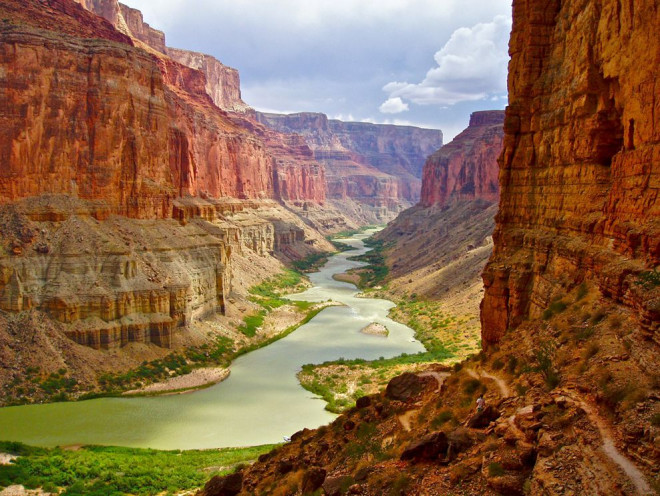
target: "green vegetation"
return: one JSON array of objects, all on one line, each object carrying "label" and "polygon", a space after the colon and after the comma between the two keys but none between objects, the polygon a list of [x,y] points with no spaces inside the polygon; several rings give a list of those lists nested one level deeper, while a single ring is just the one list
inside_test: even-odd
[{"label": "green vegetation", "polygon": [[312,253],[300,260],[293,261],[292,265],[296,271],[303,273],[314,272],[316,271],[323,265],[328,261],[328,258],[331,253],[327,252],[322,252],[318,253]]},{"label": "green vegetation", "polygon": [[[468,356],[479,351],[479,328],[477,323],[466,317],[459,317],[443,312],[441,304],[436,301],[416,300],[402,302],[390,312],[390,317],[409,326],[416,331],[415,337],[425,346],[427,351],[414,354],[404,354],[390,358],[382,358],[370,361],[362,359],[347,360],[342,358],[318,365],[306,364],[298,375],[302,386],[312,392],[319,395],[327,402],[326,409],[339,414],[354,406],[357,399],[364,394],[366,388],[369,394],[374,393],[384,387],[391,378],[412,367],[429,363],[435,363]],[[351,382],[356,382],[350,393],[347,385]],[[333,373],[325,373],[330,369]]]},{"label": "green vegetation", "polygon": [[359,261],[367,263],[368,265],[359,269],[360,282],[359,285],[360,288],[373,287],[379,285],[385,278],[388,274],[389,270],[385,262],[383,251],[386,247],[384,242],[380,240],[374,240],[370,238],[364,241],[365,245],[371,247],[370,251],[362,255],[349,257],[349,260]]},{"label": "green vegetation", "polygon": [[534,351],[534,355],[538,364],[535,370],[536,371],[541,373],[546,383],[547,387],[551,390],[558,386],[561,380],[560,376],[553,366],[553,362],[554,350],[550,343],[542,343],[540,347]]},{"label": "green vegetation", "polygon": [[41,487],[48,491],[56,492],[61,487],[64,495],[104,496],[130,494],[137,495],[172,494],[186,490],[192,490],[202,485],[214,475],[232,473],[238,465],[255,460],[258,456],[273,449],[274,444],[247,448],[231,448],[207,450],[173,451],[111,447],[87,446],[77,450],[38,448],[12,442],[0,442],[0,451],[20,455],[11,465],[0,465],[0,488],[15,484],[21,484],[28,488]]},{"label": "green vegetation", "polygon": [[503,476],[505,473],[503,466],[499,463],[495,462],[493,462],[488,465],[488,471],[490,476],[495,477]]},{"label": "green vegetation", "polygon": [[248,337],[254,337],[258,328],[262,326],[267,313],[265,310],[261,310],[255,314],[250,315],[243,317],[244,325],[239,326],[238,330]]},{"label": "green vegetation", "polygon": [[638,280],[635,282],[646,290],[650,290],[660,285],[660,273],[656,270],[650,271],[642,272],[638,274]]},{"label": "green vegetation", "polygon": [[567,304],[559,299],[552,302],[547,309],[543,312],[542,317],[544,320],[548,320],[553,317],[553,316],[562,312],[567,308]]}]

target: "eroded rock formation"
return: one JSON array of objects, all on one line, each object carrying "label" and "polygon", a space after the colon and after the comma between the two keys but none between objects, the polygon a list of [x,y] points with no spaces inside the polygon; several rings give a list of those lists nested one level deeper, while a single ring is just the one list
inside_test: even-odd
[{"label": "eroded rock formation", "polygon": [[495,212],[499,189],[497,183],[499,167],[497,161],[502,145],[504,111],[482,111],[471,114],[469,126],[449,143],[428,157],[423,169],[422,196],[418,205],[403,212],[376,237],[391,246],[385,251],[395,295],[416,294],[435,299],[452,298],[462,302],[460,313],[466,312],[477,316],[481,285],[480,274],[491,252]]},{"label": "eroded rock formation", "polygon": [[501,159],[501,199],[495,234],[495,251],[484,273],[486,292],[482,308],[483,342],[496,343],[507,329],[517,327],[526,317],[538,317],[551,300],[586,279],[595,281],[603,295],[638,310],[641,323],[657,341],[660,316],[659,297],[641,290],[637,275],[660,264],[660,203],[658,199],[660,172],[660,88],[657,71],[660,57],[658,5],[652,0],[624,3],[613,0],[577,3],[557,1],[515,1],[513,30],[510,45],[509,106],[506,111],[504,149]]},{"label": "eroded rock formation", "polygon": [[89,0],[82,4],[105,17],[96,16],[71,0],[51,0],[46,8],[41,1],[6,1],[0,7],[3,21],[0,25],[0,118],[0,204],[6,220],[0,264],[0,309],[10,312],[39,311],[66,325],[65,333],[75,341],[96,348],[114,348],[136,340],[169,347],[175,329],[210,313],[223,310],[225,297],[231,288],[230,254],[248,250],[260,256],[300,257],[312,250],[330,248],[323,238],[271,200],[322,204],[325,198],[324,170],[300,136],[281,135],[242,114],[228,113],[213,102],[215,97],[239,105],[241,95],[226,89],[238,84],[237,76],[210,57],[202,60],[202,70],[175,61],[166,54],[164,35],[145,24],[139,12],[110,0]]},{"label": "eroded rock formation", "polygon": [[473,113],[470,118],[469,126],[449,143],[430,156],[424,166],[420,204],[425,207],[436,205],[442,206],[457,200],[470,200],[478,198],[490,202],[497,202],[499,194],[498,174],[499,170],[497,160],[502,148],[504,111],[482,111]]}]

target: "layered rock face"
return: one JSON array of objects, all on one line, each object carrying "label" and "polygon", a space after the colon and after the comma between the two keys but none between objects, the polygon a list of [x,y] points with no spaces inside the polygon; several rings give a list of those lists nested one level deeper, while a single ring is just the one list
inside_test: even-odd
[{"label": "layered rock face", "polygon": [[189,67],[199,70],[205,74],[206,78],[206,91],[212,99],[215,105],[223,110],[232,111],[244,111],[249,107],[241,100],[240,81],[239,74],[237,70],[224,65],[212,56],[206,54],[179,49],[168,47],[166,50],[167,55],[178,62]]},{"label": "layered rock face", "polygon": [[51,0],[47,7],[33,0],[0,4],[0,94],[0,204],[6,217],[0,261],[0,309],[10,312],[37,311],[66,326],[64,331],[76,342],[97,348],[113,348],[134,341],[170,346],[173,332],[193,319],[224,309],[224,299],[231,286],[230,254],[248,249],[260,256],[299,257],[315,249],[329,249],[320,235],[276,205],[263,208],[272,199],[322,203],[325,197],[324,172],[301,137],[281,135],[241,114],[229,114],[213,103],[205,73],[166,57],[163,37],[143,23],[141,14],[111,1],[91,0],[87,6],[101,11],[110,21],[89,12],[72,0]]},{"label": "layered rock face", "polygon": [[636,310],[645,331],[657,341],[660,306],[657,291],[646,291],[636,275],[660,264],[660,203],[657,198],[660,185],[660,89],[657,71],[660,49],[657,33],[660,29],[657,4],[650,0],[626,3],[610,0],[599,2],[513,1],[514,22],[510,45],[509,106],[506,111],[504,149],[501,159],[501,199],[495,234],[495,251],[484,273],[486,292],[482,307],[483,343],[496,343],[507,329],[516,327],[526,317],[538,317],[551,300],[587,278],[596,283],[603,295]]},{"label": "layered rock face", "polygon": [[[427,156],[442,145],[442,131],[402,126],[378,125],[366,123],[351,123],[328,119],[326,115],[315,113],[303,113],[287,115],[258,113],[254,114],[259,121],[280,132],[301,134],[314,153],[314,158],[326,166],[327,198],[339,201],[334,204],[340,206],[342,202],[356,202],[356,206],[349,206],[346,213],[357,217],[362,208],[370,212],[372,220],[381,221],[389,220],[402,209],[418,201],[421,184],[421,168]],[[351,207],[355,209],[355,213],[350,212]]]},{"label": "layered rock face", "polygon": [[502,148],[504,111],[482,111],[473,113],[470,118],[469,126],[452,141],[430,156],[424,166],[420,204],[425,207],[436,205],[443,206],[454,200],[465,200],[480,199],[490,202],[497,202],[499,194],[498,174],[499,170],[497,160]]},{"label": "layered rock face", "polygon": [[[382,231],[376,237],[391,246],[385,252],[394,294],[416,294],[442,301],[457,308],[457,312],[473,315],[477,321],[481,284],[480,274],[492,250],[492,235],[498,193],[497,180],[499,167],[497,159],[501,151],[503,134],[503,111],[482,111],[471,114],[469,127],[428,158],[424,166],[421,201],[418,205],[403,212]],[[453,304],[448,300],[458,300],[460,304]]]}]

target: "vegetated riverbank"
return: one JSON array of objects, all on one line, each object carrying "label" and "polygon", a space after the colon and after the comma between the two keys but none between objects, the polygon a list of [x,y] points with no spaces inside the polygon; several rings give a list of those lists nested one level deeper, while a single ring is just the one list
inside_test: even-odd
[{"label": "vegetated riverbank", "polygon": [[46,376],[38,367],[28,368],[25,377],[8,385],[3,406],[9,406],[39,402],[64,401],[121,395],[129,390],[133,394],[170,394],[174,392],[186,392],[210,386],[227,377],[226,369],[234,359],[241,355],[267,345],[289,334],[312,318],[330,303],[295,302],[287,299],[285,295],[302,291],[310,286],[309,281],[300,272],[288,269],[278,275],[270,278],[250,288],[248,300],[242,307],[244,317],[240,320],[217,316],[205,321],[192,323],[190,333],[196,336],[195,343],[178,349],[161,358],[143,361],[137,368],[122,372],[100,374],[96,385],[80,384],[65,366]]},{"label": "vegetated riverbank", "polygon": [[78,446],[66,448],[38,448],[12,442],[0,442],[0,452],[17,456],[9,464],[0,464],[0,488],[15,485],[21,485],[29,489],[42,488],[43,493],[94,496],[123,494],[142,495],[174,495],[196,490],[212,476],[232,473],[243,464],[252,462],[259,456],[272,450],[277,445],[267,445],[244,448],[228,448],[207,450],[163,451],[148,449],[90,446]]},{"label": "vegetated riverbank", "polygon": [[392,378],[404,372],[416,372],[433,367],[442,369],[460,361],[480,351],[480,325],[477,311],[470,313],[450,311],[452,294],[438,300],[423,299],[415,295],[400,295],[389,290],[388,284],[382,284],[388,273],[383,252],[387,245],[381,241],[365,240],[365,244],[372,247],[371,251],[354,259],[370,264],[333,277],[338,280],[353,283],[363,290],[364,296],[389,299],[397,304],[390,312],[389,317],[415,330],[415,338],[423,344],[428,351],[412,355],[404,354],[393,358],[374,360],[338,360],[317,364],[304,365],[298,376],[302,386],[308,390],[323,397],[327,404],[326,409],[336,413],[341,413],[354,406],[357,399],[363,396],[377,393],[384,388]]}]

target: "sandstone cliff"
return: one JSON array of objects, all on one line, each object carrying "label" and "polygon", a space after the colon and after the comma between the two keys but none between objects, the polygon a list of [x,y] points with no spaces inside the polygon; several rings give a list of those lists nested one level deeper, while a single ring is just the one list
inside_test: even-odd
[{"label": "sandstone cliff", "polygon": [[231,289],[230,254],[246,250],[267,258],[274,254],[287,261],[330,246],[322,237],[279,206],[264,208],[269,199],[321,204],[325,197],[324,170],[300,137],[281,135],[240,114],[228,114],[212,101],[205,72],[181,64],[165,54],[164,36],[143,23],[140,13],[109,0],[84,3],[109,19],[98,17],[70,0],[51,0],[46,9],[41,1],[5,2],[0,6],[3,22],[0,26],[0,107],[6,110],[0,116],[0,204],[7,219],[0,258],[0,310],[15,313],[38,311],[65,325],[61,330],[77,342],[96,348],[111,348],[140,341],[170,347],[175,329],[225,308],[225,297]]},{"label": "sandstone cliff", "polygon": [[409,127],[346,122],[329,119],[324,114],[306,113],[285,115],[256,112],[256,119],[281,132],[301,134],[313,151],[316,159],[326,166],[327,197],[348,216],[367,222],[381,222],[389,220],[402,209],[418,201],[421,184],[421,168],[427,156],[442,145],[442,131]]},{"label": "sandstone cliff", "polygon": [[498,176],[499,170],[497,159],[502,149],[504,111],[483,111],[473,113],[470,118],[469,126],[453,140],[429,157],[424,166],[421,197],[420,204],[426,208],[436,204],[441,206],[460,199],[469,200],[478,198],[490,202],[497,202],[499,194]]},{"label": "sandstone cliff", "polygon": [[507,329],[515,328],[527,317],[538,317],[553,299],[586,279],[595,282],[604,296],[637,310],[642,327],[657,343],[660,312],[658,291],[647,293],[638,282],[638,275],[660,264],[660,203],[658,199],[660,171],[660,92],[657,74],[660,51],[658,41],[658,5],[652,1],[623,4],[614,0],[601,2],[514,2],[514,21],[510,47],[509,106],[506,111],[504,149],[501,159],[501,199],[495,235],[495,251],[484,273],[486,292],[482,308],[483,342],[496,343]]},{"label": "sandstone cliff", "polygon": [[243,111],[249,108],[241,99],[240,84],[239,74],[237,70],[226,66],[212,56],[206,54],[179,49],[169,47],[165,50],[168,56],[184,65],[197,69],[204,73],[206,77],[206,91],[212,99],[216,106],[224,110],[231,111]]}]

